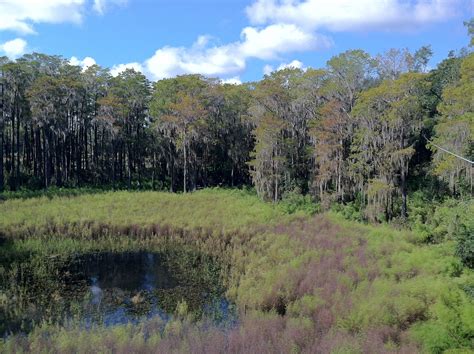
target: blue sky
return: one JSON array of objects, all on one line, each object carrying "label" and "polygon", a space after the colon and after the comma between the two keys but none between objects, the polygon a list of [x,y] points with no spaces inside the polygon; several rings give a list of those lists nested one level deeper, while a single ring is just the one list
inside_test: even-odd
[{"label": "blue sky", "polygon": [[474,16],[474,0],[222,0],[40,0],[0,0],[0,53],[14,58],[24,53],[33,51],[61,55],[79,65],[89,65],[93,63],[112,68],[114,74],[127,67],[133,67],[142,71],[152,80],[187,73],[196,73],[238,81],[260,80],[265,70],[277,69],[289,64],[301,67],[323,67],[330,57],[348,49],[361,48],[374,55],[395,47],[413,50],[430,43],[434,52],[431,66],[445,58],[450,50],[458,50],[469,42],[462,22]]}]

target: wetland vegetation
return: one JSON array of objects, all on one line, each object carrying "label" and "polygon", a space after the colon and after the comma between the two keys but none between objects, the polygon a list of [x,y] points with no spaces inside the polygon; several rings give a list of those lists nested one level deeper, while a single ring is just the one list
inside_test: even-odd
[{"label": "wetland vegetation", "polygon": [[[474,309],[472,305],[473,274],[455,254],[455,241],[427,244],[412,231],[395,229],[390,225],[372,226],[346,220],[341,211],[312,216],[303,208],[289,215],[287,207],[265,203],[248,191],[209,189],[189,194],[175,194],[156,192],[127,192],[33,199],[10,199],[1,203],[2,265],[1,313],[4,319],[15,308],[14,318],[31,318],[32,305],[41,304],[43,314],[54,308],[44,322],[28,323],[2,340],[1,350],[7,352],[49,351],[162,352],[395,352],[442,351],[455,348],[460,352],[468,352],[472,345]],[[103,305],[130,311],[127,318],[91,322],[87,306],[94,305],[92,277],[103,283]],[[150,294],[144,285],[150,254],[156,260],[158,281]],[[74,286],[84,284],[83,292],[74,291],[74,301],[62,297]],[[29,279],[28,287],[15,287],[6,277],[13,277],[19,281]],[[135,274],[123,285],[116,273]],[[30,290],[45,297],[27,298]],[[106,270],[96,269],[99,260]],[[167,301],[156,306],[153,299]],[[189,205],[200,206],[194,210],[186,209]],[[160,315],[150,315],[159,308]]]}]

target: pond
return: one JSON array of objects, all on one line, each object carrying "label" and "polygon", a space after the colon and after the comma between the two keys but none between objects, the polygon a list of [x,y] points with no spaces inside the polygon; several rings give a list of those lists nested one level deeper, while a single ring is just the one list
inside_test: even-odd
[{"label": "pond", "polygon": [[224,290],[220,284],[214,266],[210,261],[200,257],[178,254],[142,252],[99,252],[65,257],[55,256],[39,258],[29,258],[20,262],[14,262],[2,272],[0,292],[0,333],[3,337],[17,333],[27,333],[37,324],[43,322],[65,324],[72,322],[88,327],[98,324],[108,326],[130,323],[135,323],[158,315],[166,322],[173,315],[180,304],[187,308],[187,312],[197,318],[204,316],[211,318],[216,322],[233,320],[235,310],[224,296]]}]

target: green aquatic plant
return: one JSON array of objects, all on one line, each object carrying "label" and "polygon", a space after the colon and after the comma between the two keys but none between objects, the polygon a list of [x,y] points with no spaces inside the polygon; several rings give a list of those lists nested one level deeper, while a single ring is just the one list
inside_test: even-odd
[{"label": "green aquatic plant", "polygon": [[[254,195],[239,191],[205,190],[191,195],[172,195],[150,192],[131,193],[123,192],[68,198],[9,200],[0,206],[6,213],[0,224],[4,240],[0,249],[7,265],[14,259],[37,259],[38,279],[47,279],[47,274],[55,274],[51,263],[41,267],[40,260],[51,259],[64,260],[66,255],[96,252],[152,251],[167,254],[172,269],[181,270],[191,285],[194,279],[211,283],[217,277],[225,289],[227,298],[233,301],[239,314],[239,321],[220,327],[212,324],[211,318],[188,315],[193,302],[183,300],[190,290],[185,287],[173,297],[163,292],[164,305],[177,315],[170,321],[164,323],[157,319],[145,320],[132,325],[86,329],[73,322],[63,326],[52,323],[35,326],[26,337],[13,336],[2,342],[0,351],[108,351],[209,352],[216,351],[253,352],[278,350],[288,352],[344,352],[351,348],[364,352],[436,352],[449,349],[465,350],[472,345],[472,296],[469,291],[474,283],[473,273],[455,256],[456,240],[430,244],[420,243],[412,232],[405,230],[397,231],[388,225],[370,226],[349,221],[336,213],[312,216],[304,212],[289,214],[279,207],[261,202]],[[9,269],[2,264],[4,274],[14,276],[23,270],[18,265]],[[28,212],[32,220],[20,216],[20,208]],[[135,293],[137,303],[144,295]],[[208,266],[195,267],[200,262]]]}]

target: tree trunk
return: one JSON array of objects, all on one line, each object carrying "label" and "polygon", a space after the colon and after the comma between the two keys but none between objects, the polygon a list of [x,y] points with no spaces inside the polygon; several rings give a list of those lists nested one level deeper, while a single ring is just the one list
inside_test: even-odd
[{"label": "tree trunk", "polygon": [[401,215],[404,220],[406,220],[408,215],[407,212],[407,195],[406,178],[403,174],[402,176],[401,181],[402,202],[402,206]]},{"label": "tree trunk", "polygon": [[183,183],[183,187],[184,193],[187,193],[186,183],[187,177],[187,147],[186,143],[184,143],[184,147],[183,151],[184,157],[184,172]]},{"label": "tree trunk", "polygon": [[48,188],[49,184],[49,161],[48,157],[49,153],[48,144],[48,140],[47,135],[45,130],[43,130],[43,145],[44,143],[43,150],[43,162],[44,184],[44,188]]},{"label": "tree trunk", "polygon": [[17,116],[16,137],[16,167],[15,176],[16,178],[15,187],[18,188],[20,183],[19,177],[20,179],[20,121],[21,111],[18,104],[17,105]]},{"label": "tree trunk", "polygon": [[[0,85],[1,91],[1,96],[0,107],[1,111],[0,120],[0,192],[4,192],[4,130],[5,114],[4,109],[5,111],[5,102],[4,97],[5,91],[4,93],[5,87],[3,83]],[[1,74],[2,80],[4,77],[4,73],[2,68]]]},{"label": "tree trunk", "polygon": [[2,113],[2,120],[0,123],[0,192],[3,192],[4,190],[4,156],[3,152],[4,152],[3,146],[4,136],[3,117],[3,110]]},{"label": "tree trunk", "polygon": [[128,170],[127,184],[128,189],[131,189],[132,179],[131,170],[132,172],[132,163],[130,153],[130,147],[128,147],[127,160],[128,167],[127,170]]},{"label": "tree trunk", "polygon": [[11,136],[10,157],[10,163],[11,161],[9,179],[10,190],[16,191],[16,183],[15,174],[16,170],[15,161],[16,163],[15,154],[15,130],[16,108],[16,103],[15,103],[12,111],[11,122]]},{"label": "tree trunk", "polygon": [[153,156],[152,169],[152,190],[155,190],[155,178],[156,162],[156,152],[153,152]]},{"label": "tree trunk", "polygon": [[231,186],[234,187],[234,166],[232,162],[231,175]]}]

